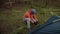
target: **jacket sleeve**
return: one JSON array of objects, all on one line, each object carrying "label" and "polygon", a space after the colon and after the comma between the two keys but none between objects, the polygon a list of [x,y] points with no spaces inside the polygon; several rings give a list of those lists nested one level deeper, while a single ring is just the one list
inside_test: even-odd
[{"label": "jacket sleeve", "polygon": [[38,21],[37,17],[38,16],[34,15],[34,19]]}]

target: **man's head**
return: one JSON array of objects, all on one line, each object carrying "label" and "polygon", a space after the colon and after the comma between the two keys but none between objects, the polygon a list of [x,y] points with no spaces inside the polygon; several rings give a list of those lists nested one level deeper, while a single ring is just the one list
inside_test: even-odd
[{"label": "man's head", "polygon": [[31,14],[36,14],[36,10],[35,9],[31,9]]}]

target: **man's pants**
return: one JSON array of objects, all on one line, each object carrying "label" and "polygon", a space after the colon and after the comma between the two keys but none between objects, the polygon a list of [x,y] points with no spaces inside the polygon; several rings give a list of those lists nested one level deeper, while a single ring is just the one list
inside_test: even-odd
[{"label": "man's pants", "polygon": [[24,18],[23,21],[27,24],[27,28],[30,28],[30,18]]},{"label": "man's pants", "polygon": [[30,26],[30,18],[24,18],[23,20],[27,25],[28,32],[31,31]]}]

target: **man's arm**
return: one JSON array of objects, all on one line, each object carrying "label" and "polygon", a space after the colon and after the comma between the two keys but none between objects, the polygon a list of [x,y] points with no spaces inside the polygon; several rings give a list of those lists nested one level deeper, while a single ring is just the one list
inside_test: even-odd
[{"label": "man's arm", "polygon": [[34,14],[34,18],[37,22],[38,20],[36,14],[35,16]]}]

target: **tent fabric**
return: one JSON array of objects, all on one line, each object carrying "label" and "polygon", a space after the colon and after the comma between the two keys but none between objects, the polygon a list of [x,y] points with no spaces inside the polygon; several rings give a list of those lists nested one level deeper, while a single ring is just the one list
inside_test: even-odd
[{"label": "tent fabric", "polygon": [[[60,17],[57,16],[52,16],[51,18],[47,20],[47,22],[46,21],[44,25],[37,26],[38,27],[29,32],[28,34],[60,34],[60,20],[57,19],[60,19]],[[58,20],[58,21],[55,21],[55,20]],[[55,21],[55,22],[54,21]]]}]

